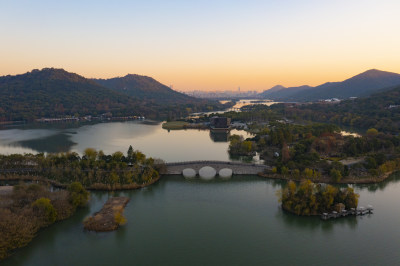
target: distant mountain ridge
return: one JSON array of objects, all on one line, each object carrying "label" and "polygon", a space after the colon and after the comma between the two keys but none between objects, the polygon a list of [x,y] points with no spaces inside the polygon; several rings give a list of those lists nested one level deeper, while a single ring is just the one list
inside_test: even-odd
[{"label": "distant mountain ridge", "polygon": [[119,77],[108,79],[91,79],[95,82],[100,85],[126,95],[140,99],[153,100],[160,104],[183,103],[198,101],[198,99],[179,92],[173,90],[167,86],[161,83],[150,77],[133,74],[129,74],[123,77]]},{"label": "distant mountain ridge", "polygon": [[374,128],[380,131],[398,135],[400,128],[400,84],[390,89],[377,92],[369,96],[345,100],[335,104],[317,103],[296,105],[295,107],[285,107],[284,115],[290,118],[315,122],[332,123],[360,130],[365,129]]},{"label": "distant mountain ridge", "polygon": [[294,87],[275,89],[274,87],[259,94],[260,97],[274,100],[287,101],[316,101],[322,99],[336,98],[343,99],[351,97],[356,97],[367,96],[384,89],[390,89],[390,88],[400,84],[400,74],[372,69],[371,69],[341,82],[328,82],[315,87],[307,86]]},{"label": "distant mountain ridge", "polygon": [[[45,68],[41,70],[33,70],[24,74],[13,76],[9,75],[0,77],[0,121],[31,121],[40,117],[56,118],[77,115],[81,116],[90,115],[97,116],[104,113],[111,112],[113,116],[124,116],[131,115],[144,116],[154,119],[172,119],[186,116],[190,112],[208,111],[223,108],[223,105],[215,101],[194,98],[175,91],[151,78],[137,75],[128,75],[124,77],[101,81],[88,79],[77,74],[68,72],[63,69]],[[99,83],[108,83],[103,86]]]},{"label": "distant mountain ridge", "polygon": [[115,92],[79,75],[68,72],[62,69],[45,68],[41,70],[35,70],[21,75],[0,77],[0,119],[9,121],[16,120],[31,120],[42,117],[54,117],[77,114],[82,115],[91,114],[95,115],[107,112],[112,112],[119,113],[124,110],[129,108],[134,111],[130,106],[135,106],[135,111],[139,114],[148,110],[140,101]]}]

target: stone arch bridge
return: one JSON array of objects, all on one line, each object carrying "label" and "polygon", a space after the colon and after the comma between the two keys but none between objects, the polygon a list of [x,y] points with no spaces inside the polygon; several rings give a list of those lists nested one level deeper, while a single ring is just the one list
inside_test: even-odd
[{"label": "stone arch bridge", "polygon": [[182,171],[187,168],[192,168],[198,173],[201,167],[208,166],[213,167],[217,172],[224,168],[228,168],[232,170],[234,175],[255,175],[265,170],[270,168],[269,166],[265,165],[246,163],[237,162],[221,161],[188,161],[184,162],[180,162],[166,163],[167,170],[166,173],[168,175],[175,175],[182,174]]}]

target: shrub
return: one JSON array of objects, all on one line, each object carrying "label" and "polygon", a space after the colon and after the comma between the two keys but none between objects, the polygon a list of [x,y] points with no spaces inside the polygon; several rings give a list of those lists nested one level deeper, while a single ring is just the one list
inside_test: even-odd
[{"label": "shrub", "polygon": [[68,186],[68,190],[70,193],[70,201],[71,203],[74,207],[83,206],[87,203],[89,196],[89,192],[83,187],[81,183],[77,182],[73,182]]},{"label": "shrub", "polygon": [[116,213],[114,218],[116,223],[119,225],[124,225],[127,221],[127,219],[123,216],[122,212],[118,212]]},{"label": "shrub", "polygon": [[57,212],[53,205],[51,204],[50,199],[46,198],[40,198],[35,201],[32,205],[34,209],[34,211],[38,212],[40,216],[42,216],[45,223],[47,225],[55,222],[57,218]]},{"label": "shrub", "polygon": [[339,182],[341,180],[342,176],[341,172],[339,170],[332,168],[330,171],[330,175],[332,179],[336,182]]}]

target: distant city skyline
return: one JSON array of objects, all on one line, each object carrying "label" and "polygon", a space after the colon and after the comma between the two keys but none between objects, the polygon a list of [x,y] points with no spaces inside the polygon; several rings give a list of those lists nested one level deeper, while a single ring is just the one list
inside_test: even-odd
[{"label": "distant city skyline", "polygon": [[4,0],[0,12],[0,33],[2,37],[0,44],[0,75],[13,75],[47,67],[61,68],[89,78],[107,78],[135,74],[150,76],[178,91],[202,90],[206,91],[221,90],[262,91],[279,84],[286,87],[305,85],[315,86],[328,81],[341,81],[372,68],[400,73],[400,37],[397,33],[400,23],[397,12],[400,8],[400,1],[391,0],[317,1],[313,0],[303,1],[225,1],[164,1],[158,0],[138,1],[52,1]]}]

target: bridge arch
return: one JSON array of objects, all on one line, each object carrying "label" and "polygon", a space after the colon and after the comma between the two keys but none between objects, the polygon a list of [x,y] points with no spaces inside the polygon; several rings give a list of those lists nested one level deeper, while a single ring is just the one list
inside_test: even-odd
[{"label": "bridge arch", "polygon": [[198,173],[202,167],[209,166],[213,168],[218,172],[223,168],[227,168],[231,169],[234,175],[255,175],[268,169],[270,169],[270,167],[266,165],[253,164],[249,163],[234,162],[226,161],[187,161],[185,162],[176,162],[166,163],[166,169],[167,167],[166,174],[169,175],[180,175],[184,169],[188,168],[192,168]]}]

